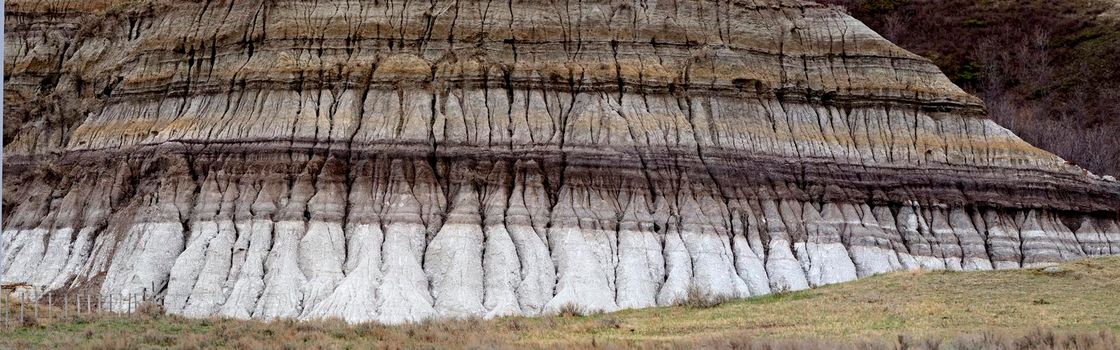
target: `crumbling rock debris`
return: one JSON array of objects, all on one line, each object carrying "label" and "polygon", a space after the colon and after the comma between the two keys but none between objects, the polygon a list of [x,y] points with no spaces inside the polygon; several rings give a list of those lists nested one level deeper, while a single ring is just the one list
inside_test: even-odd
[{"label": "crumbling rock debris", "polygon": [[986,118],[982,102],[954,86],[931,62],[900,49],[836,9],[796,0],[714,1],[264,1],[148,2],[21,0],[6,3],[4,189],[2,279],[60,293],[81,290],[109,295],[152,294],[173,314],[263,319],[340,317],[349,321],[406,322],[435,318],[544,314],[571,305],[590,311],[674,304],[695,287],[721,297],[744,297],[842,282],[880,273],[912,269],[982,270],[1042,266],[1067,259],[1120,253],[1119,187],[1028,144]]}]

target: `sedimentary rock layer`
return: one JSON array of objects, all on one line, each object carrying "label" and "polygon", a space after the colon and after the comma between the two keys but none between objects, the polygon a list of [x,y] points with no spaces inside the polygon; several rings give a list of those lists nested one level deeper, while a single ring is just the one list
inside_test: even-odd
[{"label": "sedimentary rock layer", "polygon": [[549,313],[570,304],[593,311],[673,304],[696,287],[720,296],[743,297],[841,282],[879,273],[917,268],[968,270],[1027,267],[1080,257],[1120,253],[1120,187],[1025,143],[986,118],[982,103],[953,85],[928,61],[896,47],[837,10],[799,1],[511,2],[208,1],[204,3],[16,1],[6,7],[3,282],[24,282],[52,292],[96,291],[103,295],[153,294],[172,313],[266,319],[341,317],[351,321],[407,322],[433,318]]}]

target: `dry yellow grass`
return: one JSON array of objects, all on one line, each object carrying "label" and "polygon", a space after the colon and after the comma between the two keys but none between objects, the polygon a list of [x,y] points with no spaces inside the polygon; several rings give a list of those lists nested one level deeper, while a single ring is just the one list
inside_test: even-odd
[{"label": "dry yellow grass", "polygon": [[885,275],[819,289],[734,301],[707,308],[683,306],[626,311],[596,315],[429,322],[402,326],[350,325],[334,320],[307,322],[283,321],[263,322],[216,319],[194,320],[168,316],[94,317],[66,320],[43,320],[37,326],[5,330],[0,335],[0,348],[16,347],[85,348],[136,348],[159,347],[198,348],[224,347],[241,348],[313,347],[317,348],[540,347],[656,347],[893,348],[904,342],[913,348],[1111,349],[1120,347],[1115,335],[1120,327],[1120,256],[1061,264],[1061,272],[1030,270],[978,272],[910,272]]}]

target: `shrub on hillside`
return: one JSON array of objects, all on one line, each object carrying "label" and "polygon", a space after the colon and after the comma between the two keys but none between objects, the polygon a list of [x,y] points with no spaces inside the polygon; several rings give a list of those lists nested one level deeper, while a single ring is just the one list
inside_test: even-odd
[{"label": "shrub on hillside", "polygon": [[137,305],[136,313],[141,316],[148,318],[156,318],[164,315],[165,312],[163,306],[159,303],[150,300],[142,302],[138,307]]},{"label": "shrub on hillside", "polygon": [[691,284],[688,288],[684,299],[679,300],[676,304],[678,306],[683,306],[693,308],[712,308],[723,304],[731,300],[731,298],[723,295],[717,295],[695,284]]}]

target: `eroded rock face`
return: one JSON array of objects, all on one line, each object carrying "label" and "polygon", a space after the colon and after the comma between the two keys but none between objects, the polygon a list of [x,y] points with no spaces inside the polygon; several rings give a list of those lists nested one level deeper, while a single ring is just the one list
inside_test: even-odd
[{"label": "eroded rock face", "polygon": [[813,287],[908,268],[975,270],[1027,267],[1076,258],[1120,253],[1120,188],[1027,143],[985,118],[982,103],[950,83],[929,61],[897,48],[845,14],[808,2],[767,0],[739,3],[703,1],[603,2],[210,1],[206,3],[17,1],[6,4],[3,282],[26,282],[52,292],[97,291],[103,295],[155,293],[171,313],[265,319],[340,317],[350,321],[408,322],[430,318],[549,313],[571,303],[591,311],[673,304],[695,286],[723,296],[742,297]]}]

